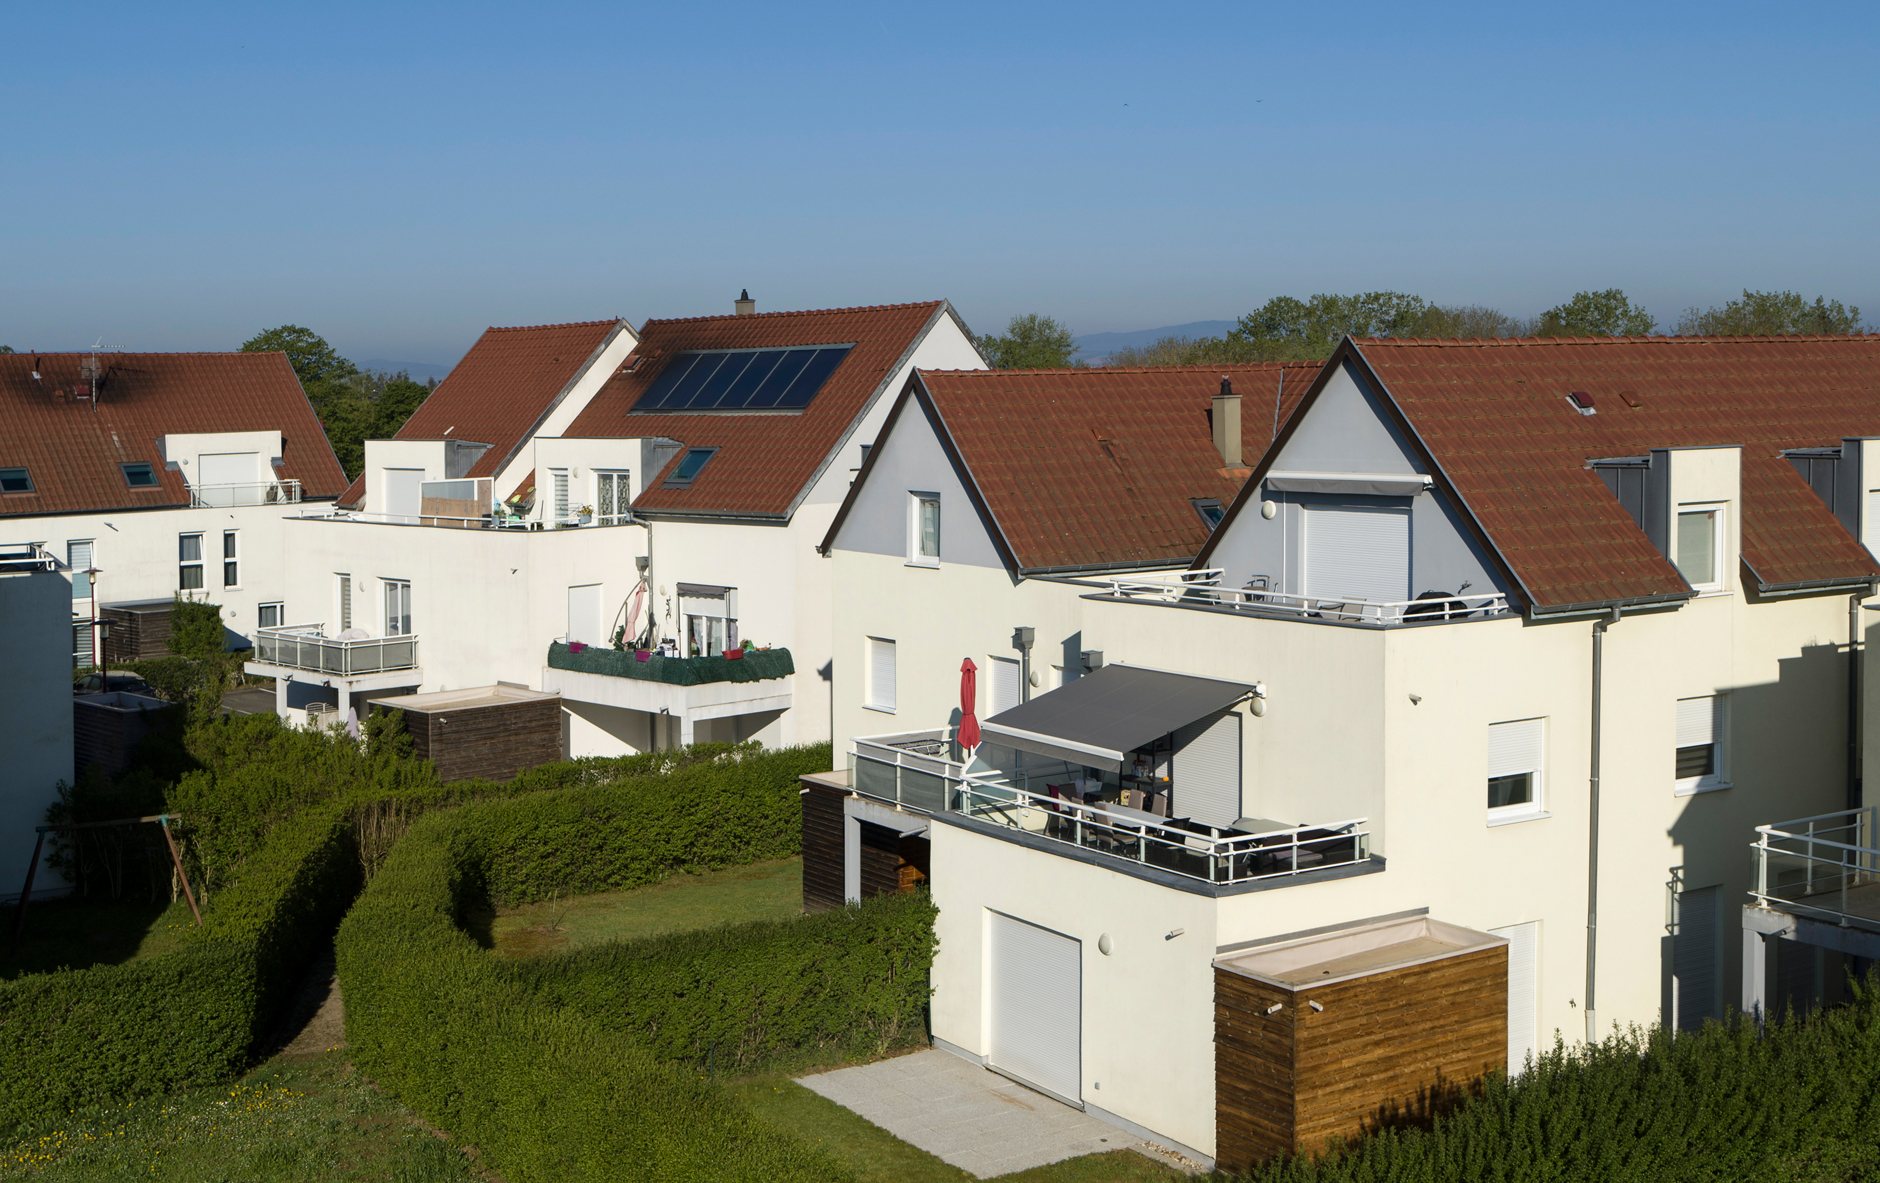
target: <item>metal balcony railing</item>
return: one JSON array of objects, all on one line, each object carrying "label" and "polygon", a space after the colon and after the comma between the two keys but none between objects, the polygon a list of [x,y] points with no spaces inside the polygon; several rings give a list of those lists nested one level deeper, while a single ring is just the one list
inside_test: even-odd
[{"label": "metal balcony railing", "polygon": [[32,570],[57,571],[63,566],[59,559],[41,544],[36,542],[22,543],[0,543],[0,571],[14,572]]},{"label": "metal balcony railing", "polygon": [[1829,920],[1842,926],[1880,927],[1880,849],[1875,846],[1875,807],[1871,806],[1756,827],[1757,841],[1753,844],[1754,878],[1750,895],[1763,907]]},{"label": "metal balcony railing", "polygon": [[324,637],[321,624],[258,629],[255,637],[257,662],[298,670],[347,677],[417,668],[418,660],[418,637],[410,635],[343,640]]},{"label": "metal balcony railing", "polygon": [[1110,580],[1112,594],[1123,600],[1212,605],[1250,613],[1378,626],[1390,626],[1502,616],[1509,612],[1506,596],[1501,593],[1450,595],[1437,593],[1421,599],[1398,601],[1376,601],[1353,596],[1307,595],[1279,592],[1256,586],[1233,588],[1219,586],[1224,573],[1221,569],[1202,569],[1158,577],[1118,577]]},{"label": "metal balcony railing", "polygon": [[1249,832],[1210,827],[1182,819],[1166,819],[1118,805],[1077,800],[1034,790],[1083,777],[1084,769],[1064,764],[1029,765],[1021,772],[972,772],[950,757],[950,741],[945,730],[856,738],[850,754],[850,787],[857,793],[922,813],[952,812],[1071,848],[1081,848],[1203,882],[1229,884],[1281,878],[1371,860],[1367,819]]},{"label": "metal balcony railing", "polygon": [[220,508],[299,503],[302,499],[301,482],[295,478],[268,482],[195,485],[190,486],[191,508]]}]

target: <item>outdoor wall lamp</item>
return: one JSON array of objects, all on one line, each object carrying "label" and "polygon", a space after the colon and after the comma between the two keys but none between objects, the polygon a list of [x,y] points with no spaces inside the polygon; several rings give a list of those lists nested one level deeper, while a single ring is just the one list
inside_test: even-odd
[{"label": "outdoor wall lamp", "polygon": [[1256,682],[1253,688],[1250,706],[1251,713],[1257,717],[1263,717],[1266,711],[1267,690],[1263,682]]},{"label": "outdoor wall lamp", "polygon": [[1105,933],[1100,935],[1097,943],[1100,953],[1106,956],[1110,955],[1113,947],[1112,939],[1109,933]]}]

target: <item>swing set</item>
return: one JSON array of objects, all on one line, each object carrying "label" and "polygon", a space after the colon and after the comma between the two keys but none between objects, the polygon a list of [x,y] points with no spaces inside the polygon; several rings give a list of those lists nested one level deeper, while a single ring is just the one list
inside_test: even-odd
[{"label": "swing set", "polygon": [[[161,829],[174,870],[198,927],[202,925],[201,914],[185,872],[169,825],[180,817],[175,814],[159,814],[149,816],[85,823],[42,825],[36,827],[37,837],[16,912],[11,940],[10,956],[17,956],[32,890],[47,834],[155,824]],[[78,862],[82,888],[83,862],[82,856]]]}]

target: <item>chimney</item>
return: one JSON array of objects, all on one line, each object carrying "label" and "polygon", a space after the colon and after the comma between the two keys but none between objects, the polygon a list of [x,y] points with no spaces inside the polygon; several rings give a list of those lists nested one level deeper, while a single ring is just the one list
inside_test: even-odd
[{"label": "chimney", "polygon": [[734,303],[735,314],[741,316],[753,315],[755,311],[755,301],[751,299],[747,289],[742,289],[740,296]]},{"label": "chimney", "polygon": [[1233,391],[1230,377],[1222,376],[1219,394],[1213,397],[1211,419],[1214,445],[1222,458],[1224,467],[1237,468],[1242,466],[1240,396]]}]

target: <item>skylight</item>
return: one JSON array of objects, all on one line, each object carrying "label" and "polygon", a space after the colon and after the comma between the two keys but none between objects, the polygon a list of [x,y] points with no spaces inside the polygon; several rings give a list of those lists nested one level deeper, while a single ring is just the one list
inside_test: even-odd
[{"label": "skylight", "polygon": [[132,488],[148,488],[157,487],[158,481],[152,465],[148,463],[129,463],[120,465],[126,484]]},{"label": "skylight", "polygon": [[32,493],[34,489],[27,468],[0,468],[0,493]]},{"label": "skylight", "polygon": [[637,413],[651,412],[800,411],[806,407],[853,346],[843,345],[761,350],[703,351],[677,354],[632,408]]},{"label": "skylight", "polygon": [[707,463],[717,453],[718,448],[694,448],[688,450],[675,469],[663,483],[663,487],[681,487],[689,485]]}]

